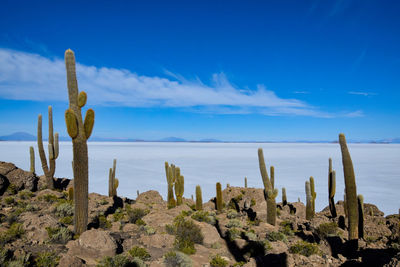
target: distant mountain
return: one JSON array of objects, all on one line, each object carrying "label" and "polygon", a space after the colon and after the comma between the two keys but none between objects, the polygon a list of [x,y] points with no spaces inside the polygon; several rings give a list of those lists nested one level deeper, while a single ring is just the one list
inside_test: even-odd
[{"label": "distant mountain", "polygon": [[160,142],[186,142],[186,140],[182,138],[174,137],[169,137],[165,138],[158,140]]},{"label": "distant mountain", "polygon": [[3,141],[37,141],[36,136],[34,136],[28,133],[24,132],[17,132],[12,134],[4,136],[0,136],[0,140]]},{"label": "distant mountain", "polygon": [[215,139],[210,138],[206,139],[202,139],[197,142],[207,142],[214,143],[223,142],[223,141]]}]

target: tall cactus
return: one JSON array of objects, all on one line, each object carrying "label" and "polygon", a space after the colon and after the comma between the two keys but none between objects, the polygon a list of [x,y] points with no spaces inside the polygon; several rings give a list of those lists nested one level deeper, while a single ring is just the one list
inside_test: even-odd
[{"label": "tall cactus", "polygon": [[203,209],[202,204],[202,193],[200,185],[197,185],[196,188],[196,207],[195,205],[196,210],[201,210]]},{"label": "tall cactus", "polygon": [[310,179],[310,183],[311,197],[312,208],[313,216],[315,215],[315,201],[316,197],[315,186],[314,179],[311,175]]},{"label": "tall cactus", "polygon": [[72,138],[73,150],[73,163],[74,185],[74,230],[77,235],[87,230],[88,216],[88,154],[87,141],[91,134],[93,129],[95,113],[91,108],[86,111],[85,119],[83,121],[81,109],[86,104],[87,96],[84,91],[78,92],[78,86],[76,77],[75,58],[73,51],[69,49],[65,51],[65,60],[67,76],[67,80],[69,99],[69,109],[66,110],[65,114],[65,118],[68,134]]},{"label": "tall cactus", "polygon": [[264,197],[267,203],[267,223],[274,225],[276,224],[276,216],[277,212],[276,207],[276,203],[275,198],[277,197],[278,193],[277,189],[274,189],[268,176],[268,175],[264,159],[263,151],[262,148],[259,148],[258,151],[259,166],[264,186]]},{"label": "tall cactus", "polygon": [[113,162],[113,167],[109,169],[109,197],[113,197],[117,196],[117,190],[119,183],[118,179],[116,177],[115,179],[116,167],[116,159],[114,159]]},{"label": "tall cactus", "polygon": [[176,205],[176,201],[175,201],[173,189],[175,181],[175,167],[173,164],[169,165],[168,162],[165,162],[165,167],[168,190],[167,203],[168,208],[174,208]]},{"label": "tall cactus", "polygon": [[216,207],[218,212],[221,212],[223,207],[222,192],[221,185],[218,181],[216,184]]},{"label": "tall cactus", "polygon": [[306,200],[306,220],[311,220],[313,217],[314,216],[312,208],[312,200],[311,189],[310,182],[308,181],[305,182]]},{"label": "tall cactus", "polygon": [[32,146],[30,146],[30,172],[35,173],[35,160],[34,147]]},{"label": "tall cactus", "polygon": [[339,134],[339,141],[341,148],[343,167],[345,183],[346,199],[346,204],[348,219],[348,239],[351,240],[358,239],[358,222],[359,218],[358,213],[358,208],[356,187],[355,176],[353,165],[344,134]]},{"label": "tall cactus", "polygon": [[46,154],[45,154],[44,150],[42,134],[42,116],[43,115],[39,114],[38,119],[38,127],[37,140],[38,150],[42,165],[42,167],[46,180],[46,184],[48,189],[54,189],[54,176],[56,165],[56,160],[58,156],[59,152],[59,142],[58,133],[53,134],[53,125],[52,112],[52,108],[50,105],[48,108],[48,117],[49,125],[48,129],[49,133],[48,144],[48,148],[49,164],[47,164]]},{"label": "tall cactus", "polygon": [[363,195],[359,194],[357,198],[358,204],[359,221],[358,226],[358,237],[360,238],[364,238],[364,199]]},{"label": "tall cactus", "polygon": [[333,159],[329,158],[329,162],[328,179],[328,187],[329,193],[328,191],[329,204],[329,208],[333,219],[337,217],[337,215],[334,198],[335,194],[336,186],[336,174],[334,170],[332,168],[332,160]]},{"label": "tall cactus", "polygon": [[248,187],[247,182],[247,177],[244,178],[245,188],[247,188]]},{"label": "tall cactus", "polygon": [[177,206],[181,205],[183,203],[182,199],[184,192],[184,176],[180,175],[180,169],[178,168],[176,168],[176,173],[175,180],[176,178],[175,184],[175,188],[176,202]]},{"label": "tall cactus", "polygon": [[283,206],[287,205],[287,201],[286,190],[283,186],[282,191],[282,204]]}]

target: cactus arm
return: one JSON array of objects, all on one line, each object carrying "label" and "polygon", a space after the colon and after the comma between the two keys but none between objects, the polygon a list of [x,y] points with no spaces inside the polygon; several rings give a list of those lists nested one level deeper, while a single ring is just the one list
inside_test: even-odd
[{"label": "cactus arm", "polygon": [[275,181],[274,172],[274,166],[270,166],[270,179],[271,187],[274,188],[274,179]]},{"label": "cactus arm", "polygon": [[355,175],[353,165],[344,134],[339,134],[339,142],[341,147],[343,167],[345,182],[346,199],[348,219],[349,225],[349,240],[358,239],[358,218],[359,220],[358,211],[357,195],[356,188]]},{"label": "cactus arm", "polygon": [[[52,189],[54,189],[54,185],[53,178],[49,169],[44,149],[42,135],[42,115],[38,115],[38,129],[37,140],[39,155],[41,160],[42,166],[43,171],[46,178],[46,182],[47,188]],[[51,165],[51,159],[50,161],[50,167]]]},{"label": "cactus arm", "polygon": [[264,185],[264,187],[267,191],[271,186],[270,185],[268,174],[266,168],[263,152],[262,148],[259,148],[258,151],[259,166],[261,175],[262,176],[262,180]]},{"label": "cactus arm", "polygon": [[88,140],[91,135],[93,128],[94,124],[95,114],[93,110],[92,109],[88,109],[85,116],[84,123],[84,128],[86,140],[87,138]]},{"label": "cactus arm", "polygon": [[363,195],[358,195],[357,199],[358,201],[358,210],[359,214],[358,231],[358,237],[360,238],[364,238],[364,199]]},{"label": "cactus arm", "polygon": [[83,91],[81,91],[78,96],[78,105],[81,109],[84,105],[85,106],[87,99],[87,94]]},{"label": "cactus arm", "polygon": [[56,131],[54,141],[54,158],[57,159],[59,155],[59,135]]}]

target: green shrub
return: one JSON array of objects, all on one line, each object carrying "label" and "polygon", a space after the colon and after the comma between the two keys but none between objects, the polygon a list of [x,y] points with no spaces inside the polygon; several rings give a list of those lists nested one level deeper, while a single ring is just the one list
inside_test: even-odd
[{"label": "green shrub", "polygon": [[167,252],[163,257],[165,266],[168,267],[192,267],[192,261],[190,258],[190,257],[183,253],[178,251],[169,251],[171,252]]},{"label": "green shrub", "polygon": [[215,225],[216,221],[215,216],[215,214],[210,214],[209,212],[200,210],[201,211],[197,211],[190,217],[193,219],[200,222],[204,222],[208,223],[212,225]]},{"label": "green shrub", "polygon": [[73,222],[73,216],[65,216],[67,217],[63,217],[59,219],[59,222],[66,225],[71,225]]},{"label": "green shrub", "polygon": [[315,254],[321,254],[317,244],[313,243],[309,243],[304,241],[299,241],[293,245],[289,248],[289,252],[293,254],[300,254],[308,257],[309,256]]},{"label": "green shrub", "polygon": [[134,262],[130,260],[127,256],[123,255],[120,254],[113,257],[107,256],[102,259],[99,264],[95,265],[98,267],[122,267],[141,266],[145,266],[143,262],[139,259],[135,259],[136,261]]},{"label": "green shrub", "polygon": [[52,203],[53,202],[57,201],[58,197],[53,194],[46,194],[41,196],[38,198],[41,202],[42,200],[44,201]]},{"label": "green shrub", "polygon": [[45,228],[48,234],[50,243],[65,244],[70,240],[72,239],[73,235],[71,231],[68,228],[64,227],[47,227]]},{"label": "green shrub", "polygon": [[136,257],[142,259],[140,260],[146,261],[151,259],[151,256],[146,249],[138,246],[133,246],[128,252],[132,257]]},{"label": "green shrub", "polygon": [[316,229],[318,234],[322,237],[324,237],[337,236],[338,228],[338,224],[337,226],[336,222],[330,222],[328,223],[323,223],[319,225],[317,229]]},{"label": "green shrub", "polygon": [[0,233],[0,245],[3,245],[18,238],[19,238],[24,234],[24,230],[23,229],[22,224],[18,223],[13,223],[7,231]]},{"label": "green shrub", "polygon": [[99,202],[100,205],[107,205],[109,202],[105,199],[101,199]]},{"label": "green shrub", "polygon": [[34,196],[34,193],[26,189],[23,190],[18,193],[18,194],[21,199],[29,199]]},{"label": "green shrub", "polygon": [[181,216],[177,216],[174,221],[175,233],[175,247],[179,250],[187,254],[194,254],[196,250],[195,251],[194,245],[195,243],[202,244],[204,238],[201,232],[200,227],[196,225],[192,220],[188,220]]},{"label": "green shrub", "polygon": [[256,205],[256,201],[253,197],[250,202],[250,207],[252,207]]},{"label": "green shrub", "polygon": [[121,221],[124,217],[125,214],[124,213],[122,209],[120,208],[118,208],[113,215],[113,220],[114,222]]},{"label": "green shrub", "polygon": [[227,228],[239,227],[243,226],[242,225],[240,221],[241,220],[235,219],[231,219],[226,225]]},{"label": "green shrub", "polygon": [[294,232],[292,228],[292,223],[289,221],[282,221],[280,224],[282,227],[279,231],[286,235],[287,236],[293,236],[294,234]]},{"label": "green shrub", "polygon": [[100,215],[98,216],[99,228],[105,229],[109,229],[112,226],[110,221],[108,220],[107,219],[104,215]]},{"label": "green shrub", "polygon": [[267,239],[272,242],[277,241],[281,241],[286,242],[287,240],[286,236],[283,233],[279,232],[271,232],[267,234]]},{"label": "green shrub", "polygon": [[53,252],[42,252],[38,254],[35,260],[36,267],[56,267],[58,264],[59,260],[59,256],[58,256]]},{"label": "green shrub", "polygon": [[240,267],[245,265],[247,263],[243,261],[239,261],[241,262],[237,262],[232,265],[234,267]]},{"label": "green shrub", "polygon": [[230,240],[234,240],[239,238],[241,237],[241,233],[242,233],[239,229],[235,228],[230,228],[227,233]]},{"label": "green shrub", "polygon": [[10,205],[14,203],[15,202],[14,197],[10,196],[9,197],[5,197],[4,200],[5,204]]},{"label": "green shrub", "polygon": [[38,211],[39,209],[39,207],[37,205],[33,204],[28,204],[25,208],[25,210],[31,212]]},{"label": "green shrub", "polygon": [[141,219],[149,213],[149,211],[148,210],[144,210],[139,208],[135,208],[133,209],[127,209],[128,220],[130,223],[134,223],[136,224],[139,219]]},{"label": "green shrub", "polygon": [[59,217],[73,216],[74,212],[74,208],[72,204],[72,203],[65,201],[57,204],[55,208],[55,215]]},{"label": "green shrub", "polygon": [[142,225],[140,229],[144,231],[147,235],[152,235],[156,233],[156,230],[150,226],[146,225],[143,226]]},{"label": "green shrub", "polygon": [[16,186],[14,184],[10,184],[7,189],[7,192],[14,195],[18,192],[16,191],[18,191]]},{"label": "green shrub", "polygon": [[253,241],[257,240],[257,234],[253,231],[249,231],[245,233],[245,235],[248,239]]},{"label": "green shrub", "polygon": [[237,218],[241,216],[236,210],[230,209],[229,209],[227,213],[227,218],[232,219]]},{"label": "green shrub", "polygon": [[228,266],[228,261],[227,261],[220,256],[221,255],[218,255],[218,254],[213,257],[212,258],[210,262],[210,266],[213,267],[224,267]]}]

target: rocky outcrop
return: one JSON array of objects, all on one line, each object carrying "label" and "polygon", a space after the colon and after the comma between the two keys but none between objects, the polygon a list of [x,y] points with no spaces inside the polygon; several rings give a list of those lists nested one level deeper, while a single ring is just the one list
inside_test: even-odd
[{"label": "rocky outcrop", "polygon": [[[26,189],[32,191],[36,191],[38,183],[38,177],[34,173],[22,170],[15,166],[14,164],[5,162],[0,162],[0,175],[2,176],[0,179],[0,192],[5,190],[4,186],[8,186],[8,184],[13,184],[16,188],[18,190]],[[7,182],[4,178],[8,179],[8,183]]]},{"label": "rocky outcrop", "polygon": [[31,243],[32,244],[43,244],[49,237],[45,227],[55,227],[58,225],[58,221],[51,216],[47,214],[43,215],[31,212],[23,214],[20,218],[22,223],[23,223],[23,227],[26,232],[26,236]]}]

